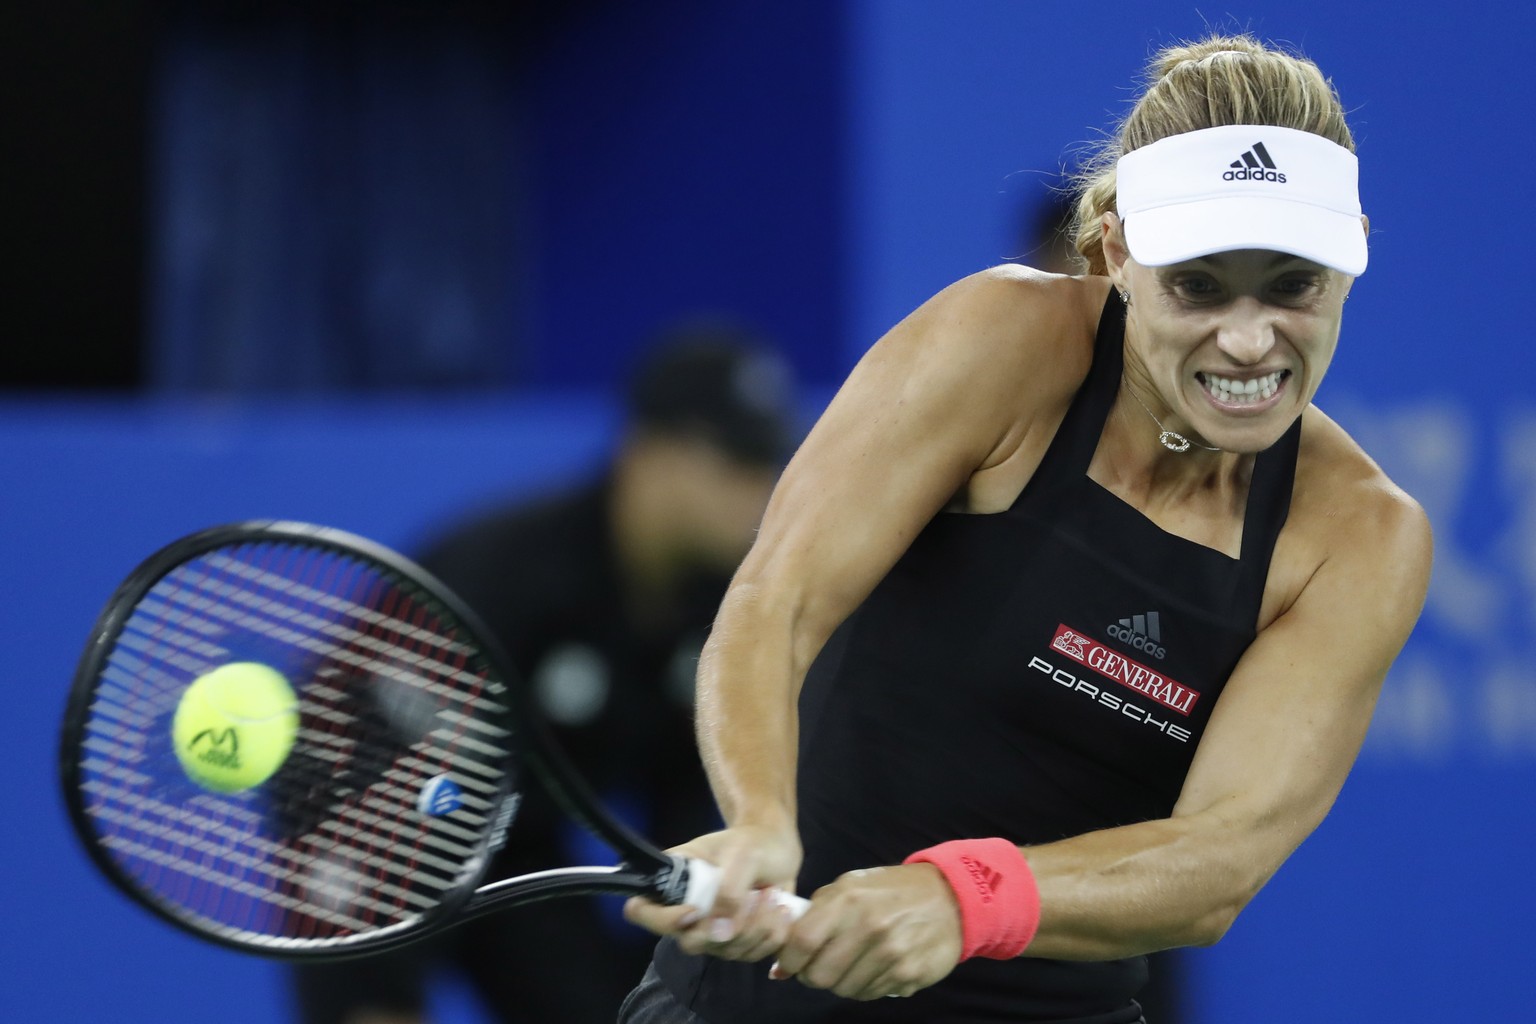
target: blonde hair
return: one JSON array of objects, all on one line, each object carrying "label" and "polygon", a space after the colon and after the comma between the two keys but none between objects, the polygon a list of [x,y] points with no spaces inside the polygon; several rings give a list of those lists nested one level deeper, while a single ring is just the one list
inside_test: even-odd
[{"label": "blonde hair", "polygon": [[1278,126],[1311,132],[1354,151],[1354,142],[1334,85],[1311,60],[1267,46],[1247,35],[1217,36],[1164,48],[1155,54],[1146,68],[1146,87],[1113,135],[1102,144],[1073,178],[1080,195],[1068,234],[1091,274],[1106,274],[1100,224],[1102,215],[1116,209],[1116,163],[1120,156],[1167,137],[1211,127],[1245,124]]}]

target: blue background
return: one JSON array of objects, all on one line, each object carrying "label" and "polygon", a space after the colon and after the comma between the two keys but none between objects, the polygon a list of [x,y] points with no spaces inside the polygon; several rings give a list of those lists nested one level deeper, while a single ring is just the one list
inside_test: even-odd
[{"label": "blue background", "polygon": [[[736,311],[781,339],[810,387],[809,413],[874,337],[948,280],[1020,254],[1019,220],[1067,154],[1122,112],[1150,48],[1216,25],[1298,45],[1335,78],[1357,129],[1373,259],[1350,304],[1341,350],[1319,399],[1430,512],[1437,530],[1437,568],[1426,616],[1392,675],[1360,761],[1333,814],[1271,882],[1219,946],[1191,954],[1193,1021],[1502,1020],[1529,1014],[1523,946],[1536,901],[1527,868],[1536,857],[1530,822],[1536,763],[1536,405],[1523,390],[1536,368],[1531,345],[1530,61],[1536,18],[1529,7],[1289,0],[1202,13],[1188,3],[1101,3],[1086,9],[1013,0],[855,0],[821,5],[672,0],[586,18],[542,54],[525,122],[531,155],[526,298],[519,315],[526,386],[469,396],[389,395],[279,399],[232,393],[106,400],[8,395],[0,403],[5,679],[12,704],[10,815],[0,832],[1,1020],[134,1022],[218,1017],[224,1024],[285,1020],[284,996],[274,966],[204,946],[157,924],[98,881],[68,835],[54,777],[56,727],[79,647],[103,599],[141,556],[177,535],[219,521],[270,516],[321,521],[406,547],[471,504],[573,478],[601,459],[616,429],[607,391],[635,340],[678,312],[707,307]],[[444,1012],[467,1021],[473,1012],[450,992]]]}]

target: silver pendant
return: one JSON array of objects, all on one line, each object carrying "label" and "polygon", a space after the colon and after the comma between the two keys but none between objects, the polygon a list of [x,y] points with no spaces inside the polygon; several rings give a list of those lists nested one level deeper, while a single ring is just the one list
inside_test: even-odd
[{"label": "silver pendant", "polygon": [[1191,442],[1181,434],[1165,429],[1159,435],[1159,441],[1165,448],[1173,452],[1184,452],[1190,448]]}]

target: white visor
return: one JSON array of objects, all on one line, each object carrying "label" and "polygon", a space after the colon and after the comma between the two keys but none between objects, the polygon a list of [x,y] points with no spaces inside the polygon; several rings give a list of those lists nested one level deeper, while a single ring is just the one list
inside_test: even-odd
[{"label": "white visor", "polygon": [[1367,266],[1367,246],[1358,193],[1358,160],[1345,148],[1310,132],[1267,126],[1222,126],[1171,136],[1124,155],[1117,163],[1117,208],[1131,255],[1144,266],[1163,266],[1215,253],[1244,249],[1262,249],[1293,254],[1355,276]]}]

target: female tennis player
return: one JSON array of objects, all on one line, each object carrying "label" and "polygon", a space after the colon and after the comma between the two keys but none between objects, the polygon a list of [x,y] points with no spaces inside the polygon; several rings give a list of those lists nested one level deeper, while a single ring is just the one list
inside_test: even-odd
[{"label": "female tennis player", "polygon": [[[1152,60],[1148,85],[1083,188],[1075,239],[1088,273],[1064,277],[1008,265],[954,283],[893,329],[858,365],[782,478],[755,545],[726,596],[699,671],[699,738],[726,828],[683,847],[723,868],[721,891],[708,915],[632,900],[629,917],[666,938],[621,1018],[627,1022],[979,1021],[1136,1022],[1148,951],[1213,943],[1330,808],[1361,745],[1383,678],[1416,621],[1428,583],[1432,537],[1424,514],[1312,400],[1332,360],[1348,294],[1368,261],[1353,142],[1334,88],[1311,62],[1240,35],[1169,48]],[[775,885],[813,895],[810,910],[796,922],[756,893]]]}]

